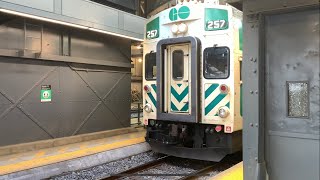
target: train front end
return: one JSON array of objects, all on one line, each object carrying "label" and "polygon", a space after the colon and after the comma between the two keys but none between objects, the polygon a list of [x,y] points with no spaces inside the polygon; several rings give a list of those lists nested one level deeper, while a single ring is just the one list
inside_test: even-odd
[{"label": "train front end", "polygon": [[219,161],[228,154],[241,150],[242,141],[242,120],[240,103],[241,91],[240,67],[242,54],[241,47],[241,19],[242,13],[227,5],[218,5],[214,2],[198,3],[191,1],[181,3],[160,13],[149,19],[146,25],[146,33],[144,45],[144,63],[143,94],[144,100],[143,109],[144,123],[147,127],[146,141],[150,144],[154,151],[181,157],[214,161]]}]

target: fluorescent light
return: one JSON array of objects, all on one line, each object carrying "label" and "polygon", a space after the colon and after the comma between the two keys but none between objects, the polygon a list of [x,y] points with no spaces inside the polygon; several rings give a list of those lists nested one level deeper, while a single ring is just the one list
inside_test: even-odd
[{"label": "fluorescent light", "polygon": [[104,33],[105,34],[112,35],[125,38],[138,41],[143,41],[143,39],[136,38],[124,35],[123,35],[116,33],[111,32],[98,29],[92,28],[87,28],[90,30],[96,32]]},{"label": "fluorescent light", "polygon": [[69,26],[82,29],[88,29],[88,27],[84,26],[71,23],[69,23],[57,20],[50,19],[42,17],[37,16],[24,13],[13,11],[5,9],[0,9],[0,12],[8,13],[9,14],[21,16],[25,17],[39,20],[53,23]]},{"label": "fluorescent light", "polygon": [[97,29],[86,26],[61,21],[37,16],[28,14],[15,11],[4,9],[0,9],[0,13],[1,12],[9,14],[21,16],[33,19],[49,22],[53,23],[58,24],[69,26],[81,29],[87,29],[96,32],[112,35],[116,36],[133,40],[139,41],[143,41],[143,39],[136,38],[111,32]]}]

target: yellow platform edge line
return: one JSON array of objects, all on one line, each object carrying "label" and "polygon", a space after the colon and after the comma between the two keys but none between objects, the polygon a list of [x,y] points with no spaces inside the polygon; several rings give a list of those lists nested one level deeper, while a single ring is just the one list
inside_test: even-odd
[{"label": "yellow platform edge line", "polygon": [[243,162],[241,162],[224,171],[213,177],[212,180],[243,180]]},{"label": "yellow platform edge line", "polygon": [[59,162],[77,158],[94,154],[109,150],[115,149],[123,147],[141,143],[145,142],[145,138],[144,137],[140,137],[138,138],[134,138],[122,141],[109,144],[102,145],[90,148],[81,149],[76,151],[60,154],[41,158],[24,161],[18,163],[1,166],[0,167],[0,176],[3,175],[11,173],[25,170],[50,164],[58,163]]}]

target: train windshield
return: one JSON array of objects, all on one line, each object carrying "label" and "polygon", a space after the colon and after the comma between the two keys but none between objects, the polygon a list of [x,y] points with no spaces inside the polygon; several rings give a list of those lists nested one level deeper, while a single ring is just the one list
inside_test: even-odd
[{"label": "train windshield", "polygon": [[145,76],[146,80],[156,80],[156,54],[155,52],[151,52],[151,53],[146,54],[145,59]]},{"label": "train windshield", "polygon": [[206,48],[204,51],[204,77],[208,79],[227,79],[229,76],[230,53],[230,52],[229,48],[225,47],[209,47],[211,48]]}]

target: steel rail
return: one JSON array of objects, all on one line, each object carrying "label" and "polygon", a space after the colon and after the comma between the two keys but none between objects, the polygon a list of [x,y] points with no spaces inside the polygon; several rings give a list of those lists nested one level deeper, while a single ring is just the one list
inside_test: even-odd
[{"label": "steel rail", "polygon": [[138,172],[147,170],[149,169],[160,165],[169,159],[172,156],[166,156],[158,159],[136,167],[123,171],[119,173],[110,175],[106,177],[101,178],[100,180],[112,180],[119,179],[119,178],[131,176],[133,174]]},{"label": "steel rail", "polygon": [[[179,180],[191,180],[196,179],[202,176],[208,176],[210,172],[217,170],[217,168],[228,169],[227,167],[230,165],[230,162],[240,162],[242,158],[241,154],[240,156],[241,152],[239,152],[234,154],[226,156],[222,161],[220,161],[199,170],[197,170],[189,175],[186,176],[178,179]],[[232,163],[235,164],[237,163]],[[225,167],[227,168],[224,168]]]}]

